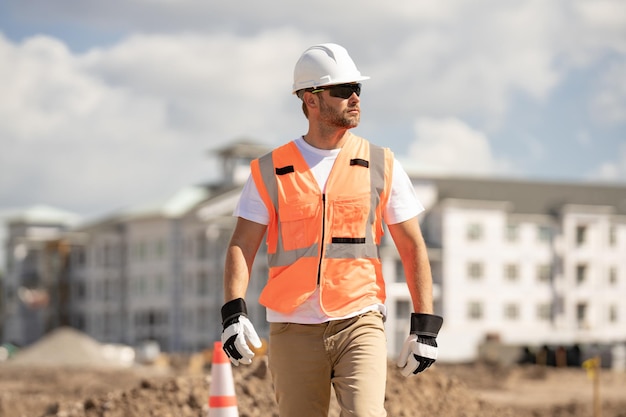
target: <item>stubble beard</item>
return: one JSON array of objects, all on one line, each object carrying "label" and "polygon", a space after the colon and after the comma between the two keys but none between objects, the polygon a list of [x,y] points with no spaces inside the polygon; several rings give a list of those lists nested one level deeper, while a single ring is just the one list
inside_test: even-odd
[{"label": "stubble beard", "polygon": [[344,112],[340,112],[326,103],[322,97],[320,97],[320,110],[321,120],[334,127],[341,128],[353,128],[357,127],[360,121],[360,113],[352,114],[348,114],[349,109],[350,111],[354,107],[345,109]]}]

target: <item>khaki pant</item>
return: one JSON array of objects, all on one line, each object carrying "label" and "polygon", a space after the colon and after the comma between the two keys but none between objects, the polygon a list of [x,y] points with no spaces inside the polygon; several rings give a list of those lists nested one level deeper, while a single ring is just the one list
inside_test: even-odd
[{"label": "khaki pant", "polygon": [[387,360],[386,342],[382,317],[379,312],[370,312],[353,318],[312,325],[304,325],[289,323],[270,323],[269,360],[280,417],[327,417],[329,409],[332,382],[341,410],[341,417],[386,417],[384,406],[386,382]]}]

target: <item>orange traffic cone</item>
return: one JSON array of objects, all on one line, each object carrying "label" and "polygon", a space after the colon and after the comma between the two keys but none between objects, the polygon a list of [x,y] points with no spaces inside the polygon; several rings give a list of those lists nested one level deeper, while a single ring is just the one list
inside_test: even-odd
[{"label": "orange traffic cone", "polygon": [[231,363],[225,352],[223,351],[221,342],[214,342],[212,365],[208,417],[239,417],[234,384]]}]

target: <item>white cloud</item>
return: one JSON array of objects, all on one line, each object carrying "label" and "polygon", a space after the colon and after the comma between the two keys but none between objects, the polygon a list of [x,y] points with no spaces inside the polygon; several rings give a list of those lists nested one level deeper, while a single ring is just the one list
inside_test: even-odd
[{"label": "white cloud", "polygon": [[[267,54],[267,62],[258,69],[278,69],[276,75],[293,65],[292,46],[306,34],[311,43],[333,40],[343,44],[360,59],[358,64],[374,76],[370,85],[376,97],[383,97],[385,89],[394,91],[396,99],[373,108],[390,116],[400,113],[411,118],[418,114],[433,117],[447,116],[480,118],[484,126],[498,126],[510,106],[512,95],[519,94],[541,101],[559,84],[572,66],[586,65],[594,58],[611,51],[626,50],[623,28],[626,24],[626,9],[622,0],[578,0],[558,1],[530,0],[511,2],[488,0],[451,0],[443,2],[420,2],[401,0],[389,3],[372,0],[338,2],[322,0],[308,7],[288,0],[273,0],[270,7],[264,2],[222,2],[119,0],[104,2],[86,0],[81,8],[76,8],[72,0],[60,0],[51,5],[42,0],[34,0],[36,6],[17,3],[12,7],[34,20],[33,9],[49,18],[73,21],[99,28],[150,34],[157,32],[162,36],[162,56],[179,56],[177,44],[166,39],[169,35],[182,33],[203,34],[226,46],[273,31],[282,31],[284,36],[260,47],[251,42],[246,54]],[[228,49],[221,55],[229,60],[214,60],[215,56],[197,55],[195,64],[198,71],[208,68],[202,62],[214,64],[218,73],[224,64],[238,74],[250,66],[231,67],[228,61],[239,62],[236,47],[234,57]],[[175,70],[187,62],[172,60],[161,70]],[[320,11],[333,10],[320,20]],[[123,46],[117,53],[126,53],[130,48]],[[255,79],[246,72],[244,79]],[[205,46],[199,46],[196,51],[207,50]],[[152,56],[154,51],[143,51]]]},{"label": "white cloud", "polygon": [[493,155],[488,139],[485,134],[472,128],[460,120],[449,118],[443,119],[420,119],[415,122],[415,128],[416,140],[410,145],[409,158],[401,161],[408,171],[432,174],[455,174],[490,175],[508,173],[512,171],[511,162],[498,158]]},{"label": "white cloud", "polygon": [[614,160],[604,162],[589,173],[588,172],[587,178],[592,180],[607,181],[618,181],[622,182],[626,181],[626,142],[619,147],[619,151]]},{"label": "white cloud", "polygon": [[2,199],[19,197],[19,205],[38,203],[30,198],[59,200],[60,196],[70,206],[90,207],[104,201],[101,196],[107,196],[109,206],[124,205],[123,199],[130,199],[143,188],[153,191],[159,182],[157,173],[166,165],[168,152],[184,139],[165,125],[165,103],[157,98],[134,96],[127,90],[112,88],[79,69],[79,59],[71,54],[57,41],[43,36],[28,40],[19,48],[3,43],[0,48],[13,54],[17,59],[7,61],[6,83],[13,86],[2,97],[0,108],[0,131],[3,147],[0,187]]},{"label": "white cloud", "polygon": [[[516,2],[450,0],[443,2],[418,2],[403,0],[390,3],[368,0],[340,3],[323,0],[308,8],[291,1],[274,0],[271,7],[259,2],[222,2],[119,0],[104,2],[87,0],[78,9],[71,0],[59,0],[53,6],[42,0],[35,0],[26,6],[17,1],[13,6],[17,14],[34,20],[33,9],[48,19],[67,20],[102,30],[144,34],[125,39],[102,54],[92,53],[88,58],[99,64],[97,71],[111,83],[121,78],[138,91],[148,85],[166,92],[174,89],[177,96],[185,96],[169,104],[173,113],[182,114],[191,121],[204,118],[194,114],[195,105],[190,99],[209,92],[220,96],[225,87],[233,93],[228,77],[239,77],[241,87],[251,94],[281,91],[275,87],[289,84],[290,71],[298,53],[307,44],[331,40],[344,44],[358,59],[359,66],[374,77],[368,84],[368,93],[374,98],[371,109],[387,118],[444,117],[451,116],[474,120],[485,129],[500,128],[515,95],[527,96],[534,100],[545,100],[573,66],[585,65],[610,51],[626,51],[626,41],[622,29],[626,24],[626,9],[622,0],[576,0],[560,1],[528,0]],[[319,10],[334,10],[320,20]],[[256,111],[244,119],[251,124]],[[175,81],[171,74],[181,75]]]},{"label": "white cloud", "polygon": [[[16,45],[0,37],[0,75],[8,87],[0,98],[0,139],[4,150],[0,156],[0,200],[22,205],[44,202],[93,212],[152,199],[159,199],[190,183],[214,179],[217,171],[206,158],[206,151],[243,135],[259,140],[273,139],[279,142],[303,120],[296,101],[290,94],[290,61],[294,61],[308,41],[293,34],[278,30],[249,40],[195,35],[163,36],[135,36],[112,47],[90,51],[84,55],[71,53],[63,43],[50,37],[38,36]],[[280,43],[285,54],[280,61],[263,54],[270,44]],[[286,106],[291,106],[295,117],[285,120]]]},{"label": "white cloud", "polygon": [[570,3],[564,1],[565,11],[570,11],[571,23],[568,27],[568,33],[561,37],[563,43],[567,44],[569,48],[565,51],[572,57],[583,63],[588,62],[609,51],[623,54],[626,53],[626,38],[624,30],[626,26],[626,3],[621,0],[577,0]]},{"label": "white cloud", "polygon": [[99,78],[113,88],[121,88],[139,96],[156,97],[166,102],[169,122],[184,128],[228,133],[235,122],[240,134],[250,134],[266,128],[268,114],[280,115],[286,103],[296,103],[291,94],[292,65],[309,42],[306,37],[289,29],[270,30],[253,38],[243,38],[228,34],[216,35],[199,34],[157,35],[135,35],[108,49],[89,52],[81,61],[82,68],[88,73]]},{"label": "white cloud", "polygon": [[626,59],[619,62],[615,62],[608,66],[603,74],[601,75],[600,86],[592,99],[591,106],[591,110],[596,120],[601,123],[617,125],[626,122],[626,78],[624,74],[626,74]]},{"label": "white cloud", "polygon": [[441,21],[429,22],[417,27],[406,36],[394,38],[394,43],[374,64],[374,73],[383,80],[378,88],[395,90],[397,106],[391,106],[391,111],[440,117],[451,115],[464,118],[468,116],[480,119],[485,125],[498,124],[501,117],[505,115],[511,103],[512,95],[520,93],[539,100],[545,98],[563,76],[563,71],[554,65],[555,52],[553,39],[549,36],[552,27],[548,17],[556,15],[551,3],[534,1],[496,4],[481,1],[470,3],[456,3],[454,12]]}]

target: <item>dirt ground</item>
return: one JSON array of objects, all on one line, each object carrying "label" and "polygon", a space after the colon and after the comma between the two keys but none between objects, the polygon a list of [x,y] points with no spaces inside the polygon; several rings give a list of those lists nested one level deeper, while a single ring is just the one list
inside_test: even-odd
[{"label": "dirt ground", "polygon": [[[147,417],[207,417],[211,378],[210,359],[207,355],[161,359],[150,365],[117,366],[113,362],[102,361],[98,364],[80,360],[87,348],[97,346],[80,335],[82,343],[72,342],[73,348],[42,354],[53,345],[57,350],[61,344],[49,341],[25,355],[0,364],[0,417]],[[390,362],[385,406],[390,417],[458,416],[463,417],[564,417],[593,416],[593,386],[584,369],[529,366],[498,367],[481,364],[450,365],[437,364],[423,374],[406,380]],[[249,366],[232,367],[240,417],[277,417],[270,376],[264,358],[260,358]],[[626,374],[603,369],[600,374],[600,391],[602,417],[626,417]],[[329,416],[338,417],[337,404],[333,400]],[[83,350],[75,350],[79,344]]]}]

